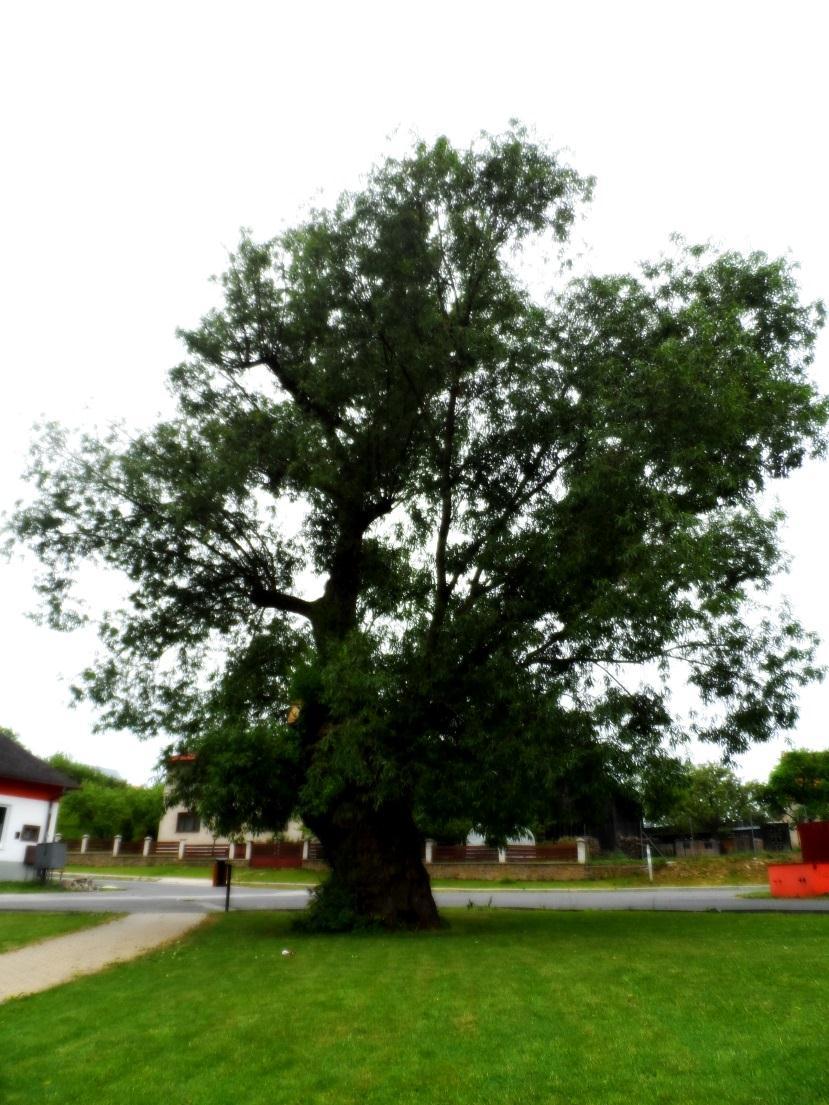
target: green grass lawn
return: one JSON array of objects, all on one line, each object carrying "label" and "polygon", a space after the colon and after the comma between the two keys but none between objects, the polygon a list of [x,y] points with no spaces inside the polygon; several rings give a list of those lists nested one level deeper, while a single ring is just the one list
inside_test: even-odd
[{"label": "green grass lawn", "polygon": [[451,926],[436,935],[304,937],[289,932],[290,915],[261,913],[213,915],[203,928],[177,945],[55,990],[10,1002],[0,1008],[0,1031],[8,1060],[0,1068],[0,1100],[5,1105],[158,1105],[355,1105],[741,1105],[827,1105],[826,1057],[828,917],[812,916],[551,913],[463,910],[450,913]]},{"label": "green grass lawn", "polygon": [[57,882],[48,881],[42,884],[39,880],[24,881],[0,881],[0,893],[39,893],[55,891],[61,892],[64,888]]},{"label": "green grass lawn", "polygon": [[[76,914],[4,913],[0,912],[0,954],[21,946],[79,930],[111,920],[113,915],[101,914]],[[0,1086],[3,1078],[0,1074]]]}]

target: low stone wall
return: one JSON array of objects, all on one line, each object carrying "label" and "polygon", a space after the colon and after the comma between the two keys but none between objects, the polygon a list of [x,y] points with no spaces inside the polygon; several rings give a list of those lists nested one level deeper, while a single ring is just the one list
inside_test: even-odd
[{"label": "low stone wall", "polygon": [[497,863],[434,863],[425,865],[432,879],[475,879],[495,882],[507,880],[512,881],[564,881],[583,880],[589,876],[584,865],[574,864],[528,862],[503,864]]}]

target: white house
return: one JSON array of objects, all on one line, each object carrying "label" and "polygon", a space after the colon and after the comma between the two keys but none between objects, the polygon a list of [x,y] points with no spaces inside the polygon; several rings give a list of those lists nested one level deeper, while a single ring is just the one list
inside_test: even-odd
[{"label": "white house", "polygon": [[53,841],[60,799],[67,790],[75,789],[78,784],[29,752],[15,741],[0,733],[0,880],[21,881],[31,876],[33,870],[24,863],[27,848],[34,844]]},{"label": "white house", "polygon": [[[214,835],[196,812],[180,804],[166,808],[159,823],[158,834],[158,841],[184,841],[189,844],[199,845],[204,844],[217,844],[221,845],[230,843],[230,838]],[[291,819],[283,829],[281,838],[290,841],[302,841],[304,837],[301,823]],[[272,831],[259,834],[245,834],[244,841],[269,841],[273,836]]]},{"label": "white house", "polygon": [[[194,845],[229,844],[230,838],[214,835],[206,825],[197,812],[179,804],[166,807],[159,823],[157,840],[162,841],[176,841]],[[301,841],[303,837],[303,829],[301,823],[291,819],[283,829],[282,838],[291,841]],[[192,763],[195,757],[192,753],[172,755],[168,760],[168,771],[175,770],[181,765]],[[244,839],[255,842],[270,840],[273,836],[272,831],[260,834],[247,834]],[[167,788],[169,794],[169,782]]]}]

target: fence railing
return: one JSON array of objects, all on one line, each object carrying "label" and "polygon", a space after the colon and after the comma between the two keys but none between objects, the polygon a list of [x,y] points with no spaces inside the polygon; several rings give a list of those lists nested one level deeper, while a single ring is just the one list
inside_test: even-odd
[{"label": "fence railing", "polygon": [[[231,846],[227,844],[218,844],[214,843],[206,844],[185,843],[185,857],[194,858],[228,858]],[[241,851],[241,855],[244,856],[244,845],[236,847]]]},{"label": "fence railing", "polygon": [[249,861],[251,868],[301,868],[306,853],[309,849],[305,842],[274,841],[265,843],[261,842],[254,842],[249,847],[250,856]]},{"label": "fence railing", "polygon": [[508,844],[506,848],[506,862],[578,862],[578,845],[574,842],[569,843],[519,844],[512,845]]},{"label": "fence railing", "polygon": [[190,860],[230,859],[249,862],[251,866],[301,866],[305,860],[325,860],[322,845],[316,841],[289,842],[285,841],[261,842],[245,842],[234,844],[213,842],[197,843],[180,840],[155,840],[149,836],[142,841],[123,841],[120,837],[110,838],[95,838],[90,835],[79,838],[63,840],[69,851],[82,854],[95,853],[107,853],[113,856],[138,855],[181,861]]},{"label": "fence railing", "polygon": [[482,845],[448,845],[434,844],[432,851],[432,862],[463,863],[490,863],[499,861],[499,854],[498,849]]},{"label": "fence railing", "polygon": [[180,842],[176,841],[154,841],[148,854],[153,854],[161,856],[170,856],[177,857],[180,850]]},{"label": "fence railing", "polygon": [[138,855],[143,854],[145,845],[143,841],[121,841],[119,854]]},{"label": "fence railing", "polygon": [[[323,845],[317,840],[232,843],[193,843],[181,840],[156,841],[149,837],[141,841],[123,841],[119,836],[113,839],[85,837],[65,840],[69,851],[82,853],[109,853],[114,856],[151,856],[179,861],[190,860],[231,859],[248,862],[252,867],[301,867],[304,862],[325,862]],[[484,845],[426,843],[424,857],[427,863],[480,864],[520,864],[540,862],[555,863],[586,863],[588,856],[585,841],[542,844],[510,844],[501,849]]]},{"label": "fence railing", "polygon": [[431,849],[427,848],[427,861],[435,863],[488,863],[585,862],[587,850],[583,848],[581,854],[577,842],[556,844],[509,844],[503,849],[481,845],[454,845],[432,844]]},{"label": "fence railing", "polygon": [[232,848],[235,852],[235,858],[245,858],[246,844],[230,845],[226,843],[195,843],[175,840],[169,841],[157,841],[150,837],[137,841],[124,841],[121,837],[109,838],[96,838],[89,835],[81,838],[63,839],[69,851],[85,854],[106,852],[114,856],[137,855],[185,859],[228,858]]}]

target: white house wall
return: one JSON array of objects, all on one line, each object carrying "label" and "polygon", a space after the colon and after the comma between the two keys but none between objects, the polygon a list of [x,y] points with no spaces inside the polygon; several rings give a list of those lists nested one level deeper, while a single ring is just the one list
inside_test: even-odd
[{"label": "white house wall", "polygon": [[58,801],[52,802],[52,816],[49,820],[49,802],[44,799],[5,795],[0,792],[0,806],[6,807],[6,814],[0,837],[0,880],[21,880],[27,877],[30,873],[23,863],[27,847],[35,841],[22,841],[16,834],[21,833],[24,825],[35,825],[39,827],[39,842],[52,839],[57,815]]},{"label": "white house wall", "polygon": [[[159,823],[157,839],[161,841],[184,841],[190,844],[225,844],[230,842],[228,838],[220,836],[214,837],[203,825],[198,832],[180,832],[176,830],[177,819],[179,814],[186,812],[186,806],[176,806],[165,810]],[[284,832],[284,838],[288,840],[299,841],[303,839],[302,825],[298,822],[292,821],[286,825]],[[269,832],[256,835],[248,834],[244,839],[253,841],[270,840],[273,834]]]}]

